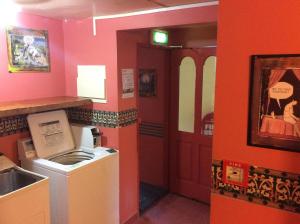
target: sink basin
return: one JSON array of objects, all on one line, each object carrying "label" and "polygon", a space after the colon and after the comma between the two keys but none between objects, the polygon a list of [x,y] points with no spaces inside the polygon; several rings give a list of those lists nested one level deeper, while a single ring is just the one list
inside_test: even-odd
[{"label": "sink basin", "polygon": [[15,165],[12,161],[2,154],[0,152],[0,224],[50,224],[49,199],[49,178],[23,169]]},{"label": "sink basin", "polygon": [[1,171],[0,172],[0,196],[3,195],[7,194],[14,191],[32,184],[39,181],[43,179],[42,177],[36,176],[30,173],[25,172],[21,170],[15,168],[11,168]]}]

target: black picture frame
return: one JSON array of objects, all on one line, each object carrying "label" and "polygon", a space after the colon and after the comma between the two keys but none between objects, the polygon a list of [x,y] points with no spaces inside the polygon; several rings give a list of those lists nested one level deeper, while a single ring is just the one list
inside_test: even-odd
[{"label": "black picture frame", "polygon": [[252,55],[250,62],[250,78],[249,99],[248,128],[247,145],[289,151],[300,152],[300,54],[281,54],[279,55]]},{"label": "black picture frame", "polygon": [[139,69],[139,96],[142,97],[152,97],[157,95],[157,73],[155,69]]}]

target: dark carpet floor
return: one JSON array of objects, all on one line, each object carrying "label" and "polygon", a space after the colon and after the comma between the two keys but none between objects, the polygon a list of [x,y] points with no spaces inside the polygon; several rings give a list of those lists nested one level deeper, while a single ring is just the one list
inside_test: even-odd
[{"label": "dark carpet floor", "polygon": [[147,183],[141,182],[140,185],[140,213],[141,213],[145,212],[148,208],[152,207],[156,202],[167,194],[168,194],[168,190],[164,188],[152,185]]}]

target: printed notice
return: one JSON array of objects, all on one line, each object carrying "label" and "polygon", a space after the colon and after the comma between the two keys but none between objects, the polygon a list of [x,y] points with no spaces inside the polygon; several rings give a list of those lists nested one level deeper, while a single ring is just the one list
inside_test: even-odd
[{"label": "printed notice", "polygon": [[123,69],[121,70],[122,78],[122,98],[129,98],[134,97],[134,69]]},{"label": "printed notice", "polygon": [[50,146],[54,146],[59,145],[63,143],[64,139],[63,131],[60,123],[59,120],[54,120],[56,121],[53,121],[42,123],[39,124],[40,130],[44,138],[45,145]]}]

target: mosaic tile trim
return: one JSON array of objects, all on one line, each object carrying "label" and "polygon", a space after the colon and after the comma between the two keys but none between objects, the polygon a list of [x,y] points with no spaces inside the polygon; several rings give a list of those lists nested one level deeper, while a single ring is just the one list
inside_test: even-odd
[{"label": "mosaic tile trim", "polygon": [[[71,108],[66,110],[70,121],[73,122],[87,124],[92,125],[96,125],[104,127],[116,128],[117,127],[124,127],[134,123],[137,121],[137,109],[132,109],[124,111],[116,112],[104,111],[87,109],[79,108]],[[20,116],[15,116],[0,118],[0,137],[11,135],[16,133],[29,131],[29,129],[26,117],[28,115],[18,115]]]},{"label": "mosaic tile trim", "polygon": [[94,125],[98,125],[98,126],[114,128],[120,127],[124,127],[132,124],[136,122],[137,120],[137,109],[131,109],[124,111],[116,112],[104,111],[96,110],[81,108],[71,108],[67,110],[68,117],[71,122],[87,124]]},{"label": "mosaic tile trim", "polygon": [[248,183],[248,187],[244,188],[237,186],[223,183],[222,180],[223,171],[222,168],[222,161],[214,161],[212,167],[212,192],[231,197],[247,201],[264,205],[293,212],[300,213],[300,175],[272,170],[268,169],[251,166],[249,172],[248,176],[249,178]]},{"label": "mosaic tile trim", "polygon": [[14,134],[20,132],[28,131],[28,124],[26,119],[26,115],[22,115],[18,116],[14,116],[10,117],[0,118],[0,137],[1,137]]}]

